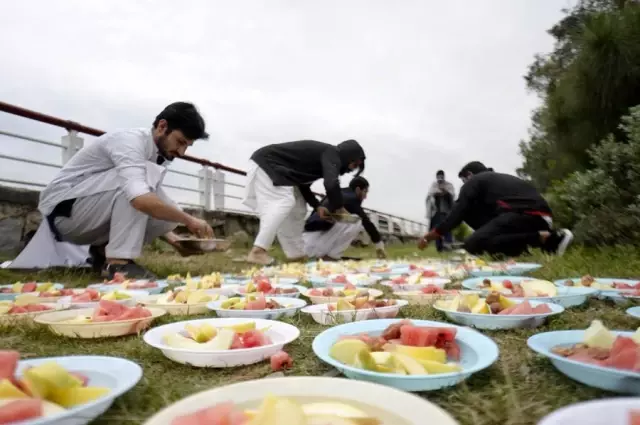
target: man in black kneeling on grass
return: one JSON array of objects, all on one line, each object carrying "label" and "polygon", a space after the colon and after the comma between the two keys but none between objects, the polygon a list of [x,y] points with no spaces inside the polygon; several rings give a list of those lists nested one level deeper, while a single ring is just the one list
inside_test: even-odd
[{"label": "man in black kneeling on grass", "polygon": [[516,257],[528,252],[529,247],[539,248],[549,253],[563,255],[573,238],[573,234],[568,229],[552,230],[552,212],[547,202],[530,183],[515,176],[495,172],[480,162],[474,161],[464,166],[458,175],[464,183],[454,207],[442,223],[422,237],[418,245],[420,249],[424,249],[430,241],[436,240],[465,221],[475,232],[464,241],[464,249],[469,253],[475,255],[486,254]]}]

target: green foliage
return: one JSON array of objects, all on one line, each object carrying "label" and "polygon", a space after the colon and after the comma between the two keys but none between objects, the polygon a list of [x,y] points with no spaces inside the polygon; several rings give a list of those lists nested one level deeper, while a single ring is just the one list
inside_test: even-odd
[{"label": "green foliage", "polygon": [[524,163],[518,174],[530,180],[543,191],[549,189],[555,180],[561,180],[574,172],[589,169],[596,166],[587,150],[611,134],[620,139],[622,135],[618,128],[620,118],[631,107],[640,103],[640,5],[636,2],[625,0],[581,0],[565,17],[548,32],[557,40],[553,52],[546,55],[538,55],[525,78],[529,89],[537,93],[543,99],[543,105],[533,113],[529,139],[519,144]]},{"label": "green foliage", "polygon": [[562,183],[556,184],[548,197],[554,211],[555,220],[560,224],[573,225],[577,241],[592,245],[635,243],[640,242],[640,105],[630,109],[629,115],[622,118],[622,124],[618,127],[624,138],[618,139],[612,135],[587,151],[593,165],[592,169],[574,173]]}]

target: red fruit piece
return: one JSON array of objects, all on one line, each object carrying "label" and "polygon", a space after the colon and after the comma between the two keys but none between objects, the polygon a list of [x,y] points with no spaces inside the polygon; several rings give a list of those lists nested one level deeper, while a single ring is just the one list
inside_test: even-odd
[{"label": "red fruit piece", "polygon": [[229,401],[218,404],[216,406],[200,410],[193,413],[178,417],[171,421],[171,425],[244,425],[249,419],[243,411],[235,406],[233,402]]},{"label": "red fruit piece", "polygon": [[284,369],[293,367],[293,361],[289,354],[283,351],[280,351],[270,357],[270,362],[272,370],[275,372]]},{"label": "red fruit piece", "polygon": [[314,296],[322,296],[322,291],[321,291],[318,289],[312,289],[309,291],[309,295]]},{"label": "red fruit piece", "polygon": [[237,349],[244,348],[243,342],[239,334],[235,333],[232,342],[230,349]]},{"label": "red fruit piece", "polygon": [[615,341],[613,346],[610,352],[610,356],[605,360],[604,364],[615,368],[636,371],[640,370],[640,347],[630,338],[622,336],[618,336]]},{"label": "red fruit piece", "polygon": [[259,347],[267,344],[267,339],[265,335],[261,332],[257,330],[253,330],[243,333],[241,337],[243,344],[243,348],[250,348]]},{"label": "red fruit piece", "polygon": [[266,300],[263,294],[261,293],[257,298],[256,300],[246,302],[245,310],[264,310],[266,307]]},{"label": "red fruit piece", "polygon": [[438,273],[434,271],[430,270],[424,270],[422,273],[422,277],[428,277],[426,278],[433,277],[437,277],[438,275]]},{"label": "red fruit piece", "polygon": [[22,287],[21,292],[24,293],[34,292],[35,291],[37,287],[37,283],[35,282],[28,282],[30,283],[25,283]]},{"label": "red fruit piece", "polygon": [[356,286],[350,283],[346,283],[344,287],[344,290],[355,290],[356,288]]},{"label": "red fruit piece", "polygon": [[336,283],[348,283],[346,276],[341,274],[334,277],[333,282]]},{"label": "red fruit piece", "polygon": [[509,280],[504,280],[502,283],[503,286],[508,289],[513,289],[513,283]]},{"label": "red fruit piece", "polygon": [[259,292],[268,293],[273,291],[273,287],[268,280],[262,280],[258,281],[256,285],[257,287],[257,291]]},{"label": "red fruit piece", "polygon": [[401,276],[394,278],[392,281],[393,284],[403,284],[407,283],[407,280],[405,276]]},{"label": "red fruit piece", "polygon": [[20,354],[18,351],[10,350],[0,350],[0,380],[5,379],[12,379],[14,376],[16,368],[20,358]]},{"label": "red fruit piece", "polygon": [[640,410],[634,410],[630,412],[629,413],[629,425],[640,425]]},{"label": "red fruit piece", "polygon": [[14,400],[0,407],[0,424],[11,424],[41,417],[43,412],[43,405],[41,399],[31,398],[26,398],[24,399]]}]

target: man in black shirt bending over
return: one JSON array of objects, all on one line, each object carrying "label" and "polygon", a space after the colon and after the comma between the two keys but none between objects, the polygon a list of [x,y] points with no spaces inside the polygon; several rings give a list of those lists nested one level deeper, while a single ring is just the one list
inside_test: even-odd
[{"label": "man in black shirt bending over", "polygon": [[419,243],[419,248],[424,249],[429,242],[439,238],[464,221],[475,230],[473,234],[464,241],[464,249],[471,254],[501,254],[511,257],[515,257],[527,252],[529,247],[537,247],[547,252],[562,255],[572,240],[573,234],[568,229],[552,230],[552,212],[547,202],[530,183],[514,176],[494,172],[479,162],[475,161],[468,164],[460,171],[459,176],[464,183],[452,211],[441,224],[424,236]]},{"label": "man in black shirt bending over", "polygon": [[[384,246],[379,232],[362,208],[362,202],[367,198],[369,183],[364,177],[358,176],[351,180],[348,188],[342,188],[343,205],[347,212],[360,218],[358,223],[335,222],[324,220],[315,211],[307,220],[305,226],[305,232],[303,236],[305,248],[305,254],[310,257],[328,260],[340,260],[344,252],[358,235],[363,227],[375,245],[376,251],[379,258],[386,258]],[[321,205],[328,206],[328,200],[321,201]]]}]

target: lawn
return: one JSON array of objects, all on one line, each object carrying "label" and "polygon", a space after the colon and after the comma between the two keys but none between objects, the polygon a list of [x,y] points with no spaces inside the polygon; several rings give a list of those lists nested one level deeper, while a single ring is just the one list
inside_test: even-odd
[{"label": "lawn", "polygon": [[[613,395],[575,383],[557,372],[548,361],[533,354],[526,346],[526,339],[534,333],[552,330],[586,328],[593,319],[599,318],[611,329],[635,330],[640,323],[624,314],[625,307],[598,300],[590,300],[585,306],[570,309],[536,330],[526,330],[483,332],[498,343],[500,350],[499,361],[484,372],[472,376],[467,382],[450,389],[420,394],[446,409],[463,424],[478,424],[523,425],[534,424],[545,414],[568,404]],[[44,329],[34,327],[0,328],[0,349],[17,349],[27,358],[76,354],[91,354],[121,356],[137,362],[144,368],[144,378],[133,390],[117,400],[112,408],[94,423],[99,424],[140,423],[166,405],[191,394],[213,387],[240,381],[265,377],[271,373],[268,362],[252,366],[230,369],[198,369],[177,364],[165,358],[160,352],[145,345],[141,337],[133,336],[99,341],[67,339],[54,336]],[[526,261],[539,261],[545,266],[534,275],[542,278],[553,279],[591,274],[595,276],[640,277],[640,251],[632,248],[593,250],[575,248],[561,258],[534,255]],[[159,275],[190,272],[194,275],[216,271],[237,271],[243,266],[230,260],[240,253],[236,251],[228,254],[213,254],[185,259],[168,253],[148,252],[142,262]],[[300,338],[286,349],[294,359],[294,366],[286,375],[321,375],[331,370],[313,356],[311,349],[312,338],[324,329],[304,314],[290,321],[302,330]],[[28,275],[0,270],[1,281],[10,283],[16,280],[30,278],[63,282],[70,286],[82,286],[96,281],[96,277],[88,273],[64,271],[51,271]],[[445,321],[444,317],[429,307],[410,307],[403,310],[403,317]],[[393,257],[414,258],[421,256],[436,256],[435,252],[417,253],[413,246],[400,246],[388,250]],[[349,254],[371,257],[373,250],[355,249]],[[180,317],[161,318],[157,324],[187,319]]]}]

